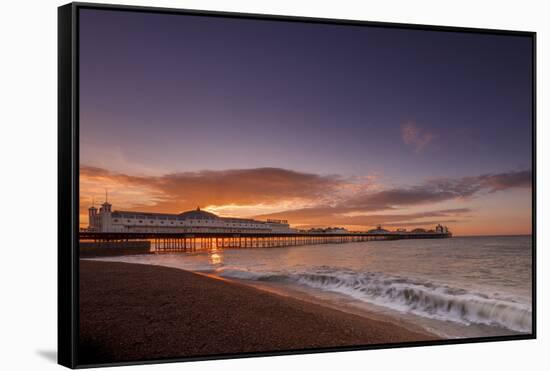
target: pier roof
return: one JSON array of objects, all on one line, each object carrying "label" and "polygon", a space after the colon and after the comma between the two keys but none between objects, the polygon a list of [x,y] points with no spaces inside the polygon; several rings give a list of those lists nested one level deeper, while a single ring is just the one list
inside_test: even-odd
[{"label": "pier roof", "polygon": [[220,218],[216,215],[212,213],[201,210],[200,209],[198,206],[196,210],[187,211],[179,214],[179,218],[180,217],[187,219],[216,219]]}]

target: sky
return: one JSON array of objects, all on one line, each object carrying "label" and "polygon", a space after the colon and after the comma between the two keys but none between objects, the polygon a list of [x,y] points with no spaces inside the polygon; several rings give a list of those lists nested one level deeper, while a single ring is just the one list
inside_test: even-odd
[{"label": "sky", "polygon": [[227,18],[84,9],[80,13],[80,154],[81,224],[87,225],[87,207],[103,201],[106,188],[114,209],[179,213],[199,206],[223,216],[288,219],[291,225],[300,228],[342,226],[352,230],[367,230],[380,224],[388,228],[432,227],[439,222],[449,226],[455,234],[531,234],[532,49],[529,37]]}]

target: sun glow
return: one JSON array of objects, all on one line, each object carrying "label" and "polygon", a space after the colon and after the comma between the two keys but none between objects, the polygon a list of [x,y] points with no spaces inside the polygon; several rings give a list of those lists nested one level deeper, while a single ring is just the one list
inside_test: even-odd
[{"label": "sun glow", "polygon": [[283,201],[275,204],[266,204],[244,205],[235,204],[217,205],[209,205],[204,207],[204,210],[211,212],[224,217],[252,217],[257,215],[268,214],[283,212],[299,208],[305,208],[311,206],[307,203],[296,201]]}]

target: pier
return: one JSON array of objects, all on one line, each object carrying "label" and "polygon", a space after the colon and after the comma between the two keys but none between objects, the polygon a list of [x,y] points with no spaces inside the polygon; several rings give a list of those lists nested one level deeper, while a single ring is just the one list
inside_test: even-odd
[{"label": "pier", "polygon": [[149,241],[151,246],[151,252],[157,253],[178,252],[188,252],[224,248],[268,248],[326,244],[336,244],[371,241],[397,240],[404,239],[424,239],[447,238],[451,237],[452,233],[426,232],[418,233],[406,232],[371,233],[367,232],[329,233],[256,233],[218,232],[178,233],[148,233],[126,232],[80,232],[79,238],[80,242],[113,248],[127,244],[132,241]]},{"label": "pier", "polygon": [[376,228],[368,231],[350,231],[341,227],[314,228],[307,230],[292,228],[287,220],[277,219],[268,219],[264,221],[247,218],[221,217],[213,213],[198,208],[177,214],[141,212],[135,211],[113,211],[107,198],[99,210],[92,205],[89,209],[89,226],[80,230],[79,239],[81,253],[86,248],[90,254],[125,254],[124,249],[134,248],[146,253],[183,252],[229,248],[266,248],[373,241],[407,239],[422,239],[447,238],[452,236],[448,228],[439,224],[432,230],[417,228],[411,231],[400,229],[393,231],[383,229],[380,225]]}]

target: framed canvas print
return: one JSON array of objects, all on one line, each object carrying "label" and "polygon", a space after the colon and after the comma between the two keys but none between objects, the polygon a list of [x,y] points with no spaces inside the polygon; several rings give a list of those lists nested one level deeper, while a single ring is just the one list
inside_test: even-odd
[{"label": "framed canvas print", "polygon": [[535,34],[531,32],[476,29],[76,3],[59,7],[59,362],[68,368],[289,354],[535,338]]}]

